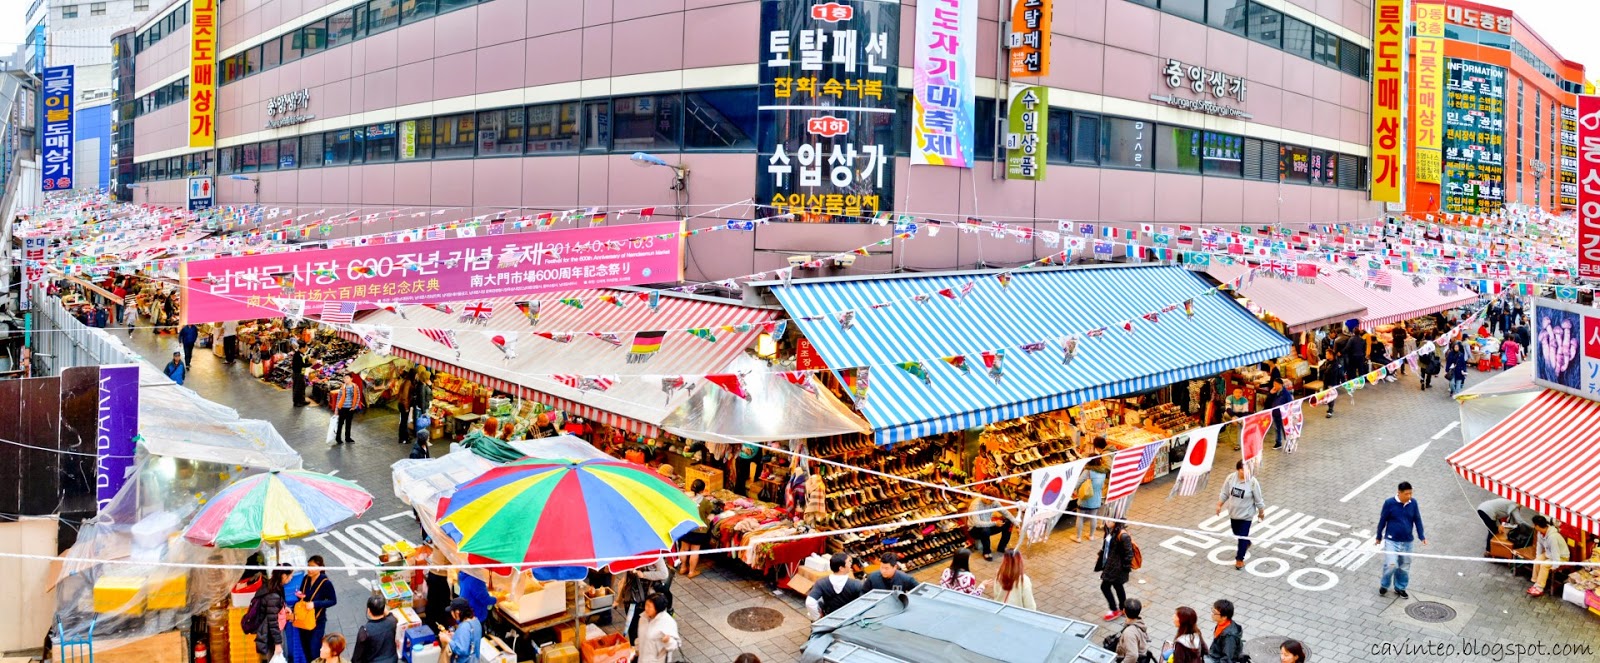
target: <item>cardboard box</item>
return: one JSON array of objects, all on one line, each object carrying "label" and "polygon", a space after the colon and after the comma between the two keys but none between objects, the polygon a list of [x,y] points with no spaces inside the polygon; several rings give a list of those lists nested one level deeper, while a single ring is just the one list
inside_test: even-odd
[{"label": "cardboard box", "polygon": [[[576,631],[571,623],[563,623],[554,627],[558,637],[558,642],[565,643],[570,643],[574,641],[574,635]],[[588,641],[605,637],[606,633],[598,626],[591,624],[584,624],[584,641]]]},{"label": "cardboard box", "polygon": [[632,650],[623,634],[613,634],[589,640],[582,644],[580,651],[582,663],[627,663],[631,660]]},{"label": "cardboard box", "polygon": [[572,643],[559,643],[542,648],[539,653],[538,663],[580,663],[581,659],[579,651]]},{"label": "cardboard box", "polygon": [[799,566],[797,572],[788,580],[788,588],[802,595],[808,594],[816,582],[830,575],[825,571],[819,571],[808,566]]},{"label": "cardboard box", "polygon": [[690,467],[685,471],[684,482],[685,487],[692,486],[696,479],[705,481],[707,492],[716,492],[724,487],[722,470],[706,465],[695,465]]},{"label": "cardboard box", "polygon": [[96,581],[93,590],[93,600],[94,608],[97,613],[115,613],[132,616],[143,614],[145,607],[144,595],[145,587],[145,579],[141,577],[121,576],[103,576]]}]

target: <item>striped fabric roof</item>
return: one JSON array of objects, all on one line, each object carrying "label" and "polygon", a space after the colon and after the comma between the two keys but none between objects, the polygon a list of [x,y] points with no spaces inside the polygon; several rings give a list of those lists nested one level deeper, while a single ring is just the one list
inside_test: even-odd
[{"label": "striped fabric roof", "polygon": [[1596,431],[1600,431],[1600,402],[1548,389],[1500,423],[1446,458],[1456,472],[1476,485],[1532,509],[1594,534],[1600,534],[1600,445],[1596,444]]},{"label": "striped fabric roof", "polygon": [[1368,329],[1470,304],[1478,298],[1475,293],[1463,287],[1453,295],[1440,294],[1437,277],[1423,277],[1421,285],[1413,285],[1412,275],[1385,270],[1391,282],[1390,291],[1366,287],[1365,274],[1352,276],[1337,272],[1319,275],[1318,284],[1325,283],[1347,297],[1365,306],[1369,310],[1361,319],[1361,328]]},{"label": "striped fabric roof", "polygon": [[[871,366],[863,412],[876,431],[881,445],[1068,407],[1082,402],[1141,391],[1284,355],[1291,349],[1287,340],[1226,297],[1204,297],[1196,301],[1193,319],[1184,315],[1180,304],[1209,288],[1198,276],[1177,267],[1143,266],[1024,271],[1015,273],[1004,289],[991,271],[867,279],[796,282],[788,286],[772,285],[772,290],[830,368]],[[1109,326],[1103,337],[1079,339],[1076,357],[1063,367],[1060,337]],[[998,384],[988,376],[979,358],[980,352],[1005,348],[1004,375]],[[909,298],[947,288],[956,289],[975,281],[973,292],[957,302],[936,295],[923,304]],[[915,360],[924,362],[931,384],[892,364]],[[856,311],[853,329],[841,331],[834,314],[849,309]],[[1180,307],[1152,323],[1138,317],[1176,303]],[[963,354],[970,375],[938,358]],[[1019,346],[1046,340],[1043,350],[1028,356]],[[1134,318],[1132,335],[1117,325]]]},{"label": "striped fabric roof", "polygon": [[[1256,279],[1239,289],[1239,293],[1283,323],[1291,333],[1312,329],[1354,318],[1360,318],[1368,313],[1366,306],[1351,299],[1322,283],[1302,283],[1259,275]],[[1213,263],[1207,272],[1221,282],[1229,282],[1243,274],[1247,268],[1244,264],[1229,264]]]},{"label": "striped fabric roof", "polygon": [[[724,372],[759,333],[753,330],[740,333],[713,329],[714,343],[681,331],[688,328],[772,321],[776,311],[745,307],[692,296],[661,295],[658,308],[653,312],[638,292],[621,290],[580,290],[544,293],[526,298],[541,301],[539,323],[533,326],[514,304],[519,298],[484,299],[494,310],[486,324],[463,317],[473,301],[458,302],[454,315],[416,305],[405,310],[405,317],[382,310],[368,311],[358,318],[360,324],[392,326],[395,354],[512,393],[618,427],[654,437],[662,420],[690,396],[687,389],[666,395],[658,378],[637,377]],[[643,363],[629,363],[628,356],[635,332],[667,330],[660,350]],[[551,375],[617,376],[615,384],[605,391],[581,391],[558,382]],[[425,337],[418,328],[455,328],[461,354]],[[484,332],[516,332],[516,358],[508,360]],[[574,333],[571,342],[562,343],[536,336],[533,332]],[[618,336],[620,347],[584,333],[607,332]],[[560,303],[563,299],[581,299],[583,309]],[[600,300],[600,296],[614,296],[621,306]]]}]

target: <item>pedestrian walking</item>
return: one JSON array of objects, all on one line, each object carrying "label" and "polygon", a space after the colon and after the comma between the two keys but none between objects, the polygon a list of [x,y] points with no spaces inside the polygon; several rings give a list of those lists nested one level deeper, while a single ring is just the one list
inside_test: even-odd
[{"label": "pedestrian walking", "polygon": [[1280,663],[1305,663],[1307,659],[1303,645],[1297,640],[1289,639],[1280,644]]},{"label": "pedestrian walking", "polygon": [[1233,534],[1237,539],[1237,547],[1235,565],[1236,569],[1242,569],[1249,548],[1251,544],[1249,537],[1252,521],[1264,519],[1265,504],[1260,485],[1255,477],[1247,475],[1244,461],[1240,460],[1236,462],[1236,471],[1229,475],[1222,488],[1216,512],[1220,516],[1226,508],[1228,513]]},{"label": "pedestrian walking", "polygon": [[[1343,358],[1336,350],[1330,341],[1329,347],[1324,350],[1324,359],[1319,370],[1319,376],[1323,383],[1324,389],[1331,389],[1335,390],[1346,381]],[[1325,418],[1332,418],[1337,400],[1337,390],[1329,401]]]},{"label": "pedestrian walking", "polygon": [[974,596],[983,596],[985,588],[970,570],[970,561],[971,549],[961,548],[953,555],[949,566],[941,574],[940,584],[942,588],[955,591]]},{"label": "pedestrian walking", "polygon": [[1072,541],[1077,542],[1091,539],[1098,521],[1092,517],[1098,515],[1103,505],[1110,470],[1110,466],[1106,455],[1107,442],[1103,436],[1097,436],[1093,442],[1093,458],[1085,468],[1083,477],[1075,489],[1075,498],[1078,514]]},{"label": "pedestrian walking", "polygon": [[864,592],[862,583],[852,577],[848,555],[836,552],[830,559],[830,575],[813,585],[805,601],[807,612],[813,621],[820,619],[860,597]]},{"label": "pedestrian walking", "polygon": [[879,556],[878,573],[869,574],[863,582],[863,592],[882,589],[883,590],[902,591],[909,592],[919,584],[915,578],[901,569],[899,555],[893,552],[886,552]]},{"label": "pedestrian walking", "polygon": [[1037,610],[1031,579],[1026,575],[1024,562],[1020,550],[1013,549],[1003,554],[1001,564],[994,583],[989,585],[989,598],[1001,603],[1031,610]]},{"label": "pedestrian walking", "polygon": [[306,575],[296,596],[297,600],[309,602],[316,625],[307,633],[302,636],[301,643],[307,660],[314,660],[322,645],[327,623],[327,609],[336,605],[338,600],[334,585],[322,570],[325,565],[324,558],[320,555],[312,555],[307,561]]},{"label": "pedestrian walking", "polygon": [[361,409],[363,396],[359,384],[347,371],[343,376],[343,382],[338,386],[333,398],[332,406],[337,413],[337,427],[335,431],[335,443],[353,444],[352,432],[353,428],[353,418],[357,410]]},{"label": "pedestrian walking", "polygon": [[187,368],[182,359],[182,354],[179,352],[174,352],[171,362],[165,366],[163,371],[165,375],[174,381],[177,385],[183,385],[186,376]]},{"label": "pedestrian walking", "polygon": [[1118,634],[1115,649],[1116,663],[1141,663],[1148,654],[1149,640],[1147,628],[1141,618],[1142,602],[1137,599],[1129,599],[1124,607],[1125,622]]},{"label": "pedestrian walking", "polygon": [[127,329],[128,336],[131,338],[136,327],[138,314],[137,307],[131,303],[121,306],[121,322]]},{"label": "pedestrian walking", "polygon": [[222,330],[222,337],[224,349],[224,364],[232,365],[238,358],[238,343],[237,332],[238,322],[234,320],[223,321]]},{"label": "pedestrian walking", "polygon": [[411,392],[413,385],[411,376],[401,372],[394,382],[394,393],[396,406],[399,413],[398,422],[397,443],[404,444],[410,442],[413,436],[412,429],[414,422],[411,404]]},{"label": "pedestrian walking", "polygon": [[1103,617],[1103,621],[1112,621],[1123,616],[1126,600],[1125,585],[1131,573],[1134,553],[1134,545],[1130,534],[1125,531],[1125,523],[1115,522],[1106,528],[1101,550],[1095,568],[1101,575],[1101,590],[1107,601],[1109,610]]},{"label": "pedestrian walking", "polygon": [[1449,392],[1452,397],[1460,392],[1464,385],[1467,367],[1467,356],[1461,342],[1457,340],[1451,342],[1445,358],[1445,371],[1449,386]]},{"label": "pedestrian walking", "polygon": [[672,570],[664,560],[658,559],[653,563],[627,572],[624,580],[626,593],[622,597],[627,605],[628,625],[626,632],[630,642],[638,646],[639,627],[644,617],[646,604],[653,596],[664,596],[666,603],[664,609],[671,610],[671,588]]},{"label": "pedestrian walking", "polygon": [[1412,484],[1403,481],[1398,484],[1397,495],[1386,500],[1382,507],[1376,529],[1379,543],[1383,545],[1385,557],[1379,595],[1384,597],[1392,586],[1397,595],[1403,599],[1409,598],[1407,590],[1409,579],[1410,556],[1416,540],[1428,545],[1418,504],[1414,498]]},{"label": "pedestrian walking", "polygon": [[986,561],[992,561],[991,540],[995,533],[999,535],[998,553],[1004,555],[1011,539],[1014,521],[1011,515],[1003,510],[996,511],[1000,505],[986,497],[979,496],[972,500],[968,513],[968,535],[975,543]]},{"label": "pedestrian walking", "polygon": [[1436,349],[1430,349],[1420,355],[1419,359],[1420,379],[1420,390],[1426,390],[1431,388],[1434,377],[1440,373],[1442,362]]},{"label": "pedestrian walking", "polygon": [[1283,439],[1285,434],[1284,423],[1285,414],[1282,407],[1293,400],[1292,383],[1287,379],[1282,379],[1273,382],[1266,399],[1265,408],[1271,411],[1273,429],[1276,435],[1274,449],[1283,449]]},{"label": "pedestrian walking", "polygon": [[[406,417],[414,427],[419,419],[430,412],[433,395],[431,384],[431,377],[426,368],[418,367],[415,376],[415,380],[410,389],[410,410]],[[407,437],[402,443],[410,441]]]},{"label": "pedestrian walking", "polygon": [[1233,621],[1234,607],[1230,600],[1220,599],[1213,604],[1212,616],[1215,623],[1213,639],[1205,657],[1205,663],[1236,663],[1240,661],[1243,650],[1242,627]]},{"label": "pedestrian walking", "polygon": [[306,367],[304,353],[300,345],[296,342],[292,347],[290,355],[290,362],[292,401],[293,407],[302,407],[307,405],[306,393],[307,383],[305,372]]},{"label": "pedestrian walking", "polygon": [[285,609],[284,586],[293,574],[290,570],[274,570],[263,583],[254,596],[240,625],[243,629],[256,635],[255,648],[260,660],[264,663],[276,656],[284,656],[284,622],[281,614]]},{"label": "pedestrian walking", "polygon": [[[1406,344],[1409,334],[1403,324],[1396,324],[1391,332],[1391,356],[1395,358],[1405,357],[1406,353]],[[1407,371],[1407,366],[1405,362],[1402,362],[1398,371],[1401,375],[1405,375]]]},{"label": "pedestrian walking", "polygon": [[319,657],[312,659],[313,663],[344,663],[342,655],[346,648],[348,642],[341,634],[333,633],[325,636],[318,645]]},{"label": "pedestrian walking", "polygon": [[649,596],[644,605],[644,618],[639,627],[639,637],[636,643],[637,653],[636,663],[668,663],[670,656],[681,648],[681,640],[677,624],[672,615],[668,613],[666,597],[659,594]]},{"label": "pedestrian walking", "polygon": [[1538,534],[1535,561],[1531,574],[1532,586],[1526,591],[1530,596],[1537,597],[1545,593],[1550,571],[1568,561],[1570,557],[1570,551],[1564,537],[1556,526],[1543,515],[1536,515],[1533,520],[1534,528]]},{"label": "pedestrian walking", "polygon": [[187,365],[192,365],[192,360],[193,350],[198,340],[199,332],[197,325],[189,324],[181,328],[178,335],[183,351],[184,363]]},{"label": "pedestrian walking", "polygon": [[385,599],[381,596],[376,594],[368,598],[366,605],[368,619],[359,632],[351,659],[351,663],[398,663],[398,621],[393,615],[389,614]]},{"label": "pedestrian walking", "polygon": [[1198,617],[1196,611],[1186,606],[1180,606],[1175,611],[1173,622],[1176,629],[1175,639],[1163,645],[1160,660],[1166,663],[1204,663],[1204,654],[1206,647],[1202,634],[1198,627]]}]

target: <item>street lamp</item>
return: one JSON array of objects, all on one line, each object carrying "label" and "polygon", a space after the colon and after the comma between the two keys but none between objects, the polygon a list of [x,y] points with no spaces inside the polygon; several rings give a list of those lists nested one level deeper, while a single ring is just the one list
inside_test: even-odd
[{"label": "street lamp", "polygon": [[674,171],[674,181],[670,188],[675,191],[681,191],[685,190],[689,169],[685,166],[670,164],[658,157],[641,151],[633,153],[630,158],[633,163],[641,167],[646,167],[658,166],[670,168]]},{"label": "street lamp", "polygon": [[255,202],[258,206],[260,202],[260,179],[244,175],[234,174],[227,177],[230,179],[240,181],[247,181],[253,183],[253,190]]}]

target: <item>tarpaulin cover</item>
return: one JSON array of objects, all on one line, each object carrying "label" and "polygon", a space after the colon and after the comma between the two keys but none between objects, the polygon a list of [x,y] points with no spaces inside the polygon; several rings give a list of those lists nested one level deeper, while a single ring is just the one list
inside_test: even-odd
[{"label": "tarpaulin cover", "polygon": [[871,431],[870,425],[851,411],[810,375],[803,377],[815,393],[811,393],[769,369],[765,363],[752,358],[744,358],[731,367],[732,372],[747,372],[744,381],[750,399],[742,399],[725,389],[706,383],[699,384],[690,398],[663,421],[662,428],[681,437],[715,442],[719,436],[753,442],[792,440]]},{"label": "tarpaulin cover", "polygon": [[300,457],[268,421],[241,418],[235,409],[208,400],[187,388],[174,384],[157,369],[145,362],[140,369],[139,431],[141,449],[154,455],[265,469],[298,469],[301,465]]},{"label": "tarpaulin cover", "polygon": [[1470,443],[1529,403],[1546,389],[1533,383],[1534,363],[1527,362],[1491,377],[1458,394],[1456,398],[1459,403],[1463,442]]}]

